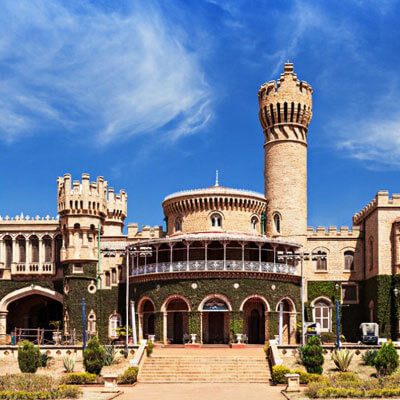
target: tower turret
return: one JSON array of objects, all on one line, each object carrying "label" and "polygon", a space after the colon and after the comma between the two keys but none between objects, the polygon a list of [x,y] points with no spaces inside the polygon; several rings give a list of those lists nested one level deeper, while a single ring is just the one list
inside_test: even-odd
[{"label": "tower turret", "polygon": [[259,107],[259,117],[265,137],[264,149],[265,153],[264,163],[265,195],[268,202],[267,212],[266,235],[271,236],[279,236],[288,237],[301,242],[305,240],[307,229],[307,132],[309,123],[312,117],[312,88],[307,82],[299,81],[293,70],[293,64],[288,62],[284,67],[284,71],[277,82],[271,81],[261,86],[258,93]]},{"label": "tower turret", "polygon": [[58,212],[60,216],[60,222],[63,241],[61,252],[61,262],[96,262],[98,258],[98,228],[100,232],[112,236],[121,235],[124,221],[127,211],[127,196],[125,190],[115,195],[113,189],[107,189],[108,184],[103,177],[98,177],[96,182],[90,182],[89,174],[82,174],[82,182],[76,181],[71,182],[71,174],[65,174],[63,178],[59,177],[57,181],[58,185]]}]

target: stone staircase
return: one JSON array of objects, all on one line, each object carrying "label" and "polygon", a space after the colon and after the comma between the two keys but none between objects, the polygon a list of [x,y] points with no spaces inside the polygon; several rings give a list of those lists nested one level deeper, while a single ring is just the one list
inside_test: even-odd
[{"label": "stone staircase", "polygon": [[210,382],[231,383],[235,382],[269,383],[270,376],[270,372],[267,360],[263,357],[251,356],[153,356],[145,360],[138,377],[138,381],[144,383],[173,383]]}]

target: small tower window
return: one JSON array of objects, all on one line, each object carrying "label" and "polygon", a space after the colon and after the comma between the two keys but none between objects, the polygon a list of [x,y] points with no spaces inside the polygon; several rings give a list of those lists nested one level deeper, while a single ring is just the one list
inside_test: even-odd
[{"label": "small tower window", "polygon": [[352,251],[346,251],[344,252],[345,270],[348,271],[353,271],[354,269],[354,252]]},{"label": "small tower window", "polygon": [[222,219],[221,215],[217,214],[212,214],[211,219],[211,226],[214,227],[222,227]]},{"label": "small tower window", "polygon": [[178,217],[175,222],[175,231],[178,232],[182,231],[182,218],[180,217]]},{"label": "small tower window", "polygon": [[255,231],[257,231],[258,225],[258,218],[254,216],[253,218],[252,216],[251,223],[252,229]]},{"label": "small tower window", "polygon": [[281,222],[279,214],[275,214],[273,218],[274,220],[275,231],[278,233],[282,232],[281,231]]}]

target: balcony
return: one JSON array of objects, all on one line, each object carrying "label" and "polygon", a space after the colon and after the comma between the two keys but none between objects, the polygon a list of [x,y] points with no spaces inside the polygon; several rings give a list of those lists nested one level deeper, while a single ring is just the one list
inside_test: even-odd
[{"label": "balcony", "polygon": [[167,263],[149,264],[133,268],[131,272],[131,276],[145,275],[150,274],[183,272],[206,271],[238,271],[251,272],[276,273],[286,275],[296,275],[296,267],[286,264],[254,261],[222,260],[208,260],[207,262],[203,260],[199,260],[197,261],[186,261]]},{"label": "balcony", "polygon": [[12,263],[11,268],[11,274],[14,275],[53,275],[55,272],[55,264],[46,262],[47,263]]}]

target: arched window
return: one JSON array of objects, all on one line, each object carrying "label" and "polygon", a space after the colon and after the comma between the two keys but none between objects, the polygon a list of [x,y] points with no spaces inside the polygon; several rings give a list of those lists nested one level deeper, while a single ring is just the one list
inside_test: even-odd
[{"label": "arched window", "polygon": [[121,326],[121,316],[118,314],[112,314],[109,318],[109,337],[114,338],[118,337],[117,336],[117,328]]},{"label": "arched window", "polygon": [[222,218],[220,214],[219,214],[216,213],[211,215],[211,226],[214,227],[222,227]]},{"label": "arched window", "polygon": [[251,219],[251,225],[253,230],[256,231],[257,231],[258,225],[258,218],[254,216]]},{"label": "arched window", "polygon": [[372,270],[373,268],[373,262],[374,254],[373,256],[374,250],[373,238],[370,238],[369,241],[369,269]]},{"label": "arched window", "polygon": [[21,236],[19,236],[17,240],[19,252],[19,262],[21,263],[25,263],[26,261],[26,245],[25,238]]},{"label": "arched window", "polygon": [[354,269],[354,252],[350,250],[344,252],[344,269],[347,271],[353,271]]},{"label": "arched window", "polygon": [[182,231],[182,219],[181,217],[177,217],[177,218],[175,222],[175,231],[178,232]]},{"label": "arched window", "polygon": [[111,285],[110,276],[110,272],[106,272],[105,275],[105,285],[106,287],[110,287]]},{"label": "arched window", "polygon": [[91,310],[88,316],[88,332],[91,334],[95,334],[96,332],[96,315],[93,310]]},{"label": "arched window", "polygon": [[316,302],[314,306],[314,322],[319,323],[322,332],[323,331],[330,331],[331,329],[331,309],[327,301],[322,299]]},{"label": "arched window", "polygon": [[52,240],[50,237],[46,237],[43,239],[44,247],[44,261],[47,262],[51,262],[52,260]]},{"label": "arched window", "polygon": [[112,270],[112,284],[116,284],[117,282],[117,271],[114,267]]},{"label": "arched window", "polygon": [[37,237],[36,236],[32,236],[29,241],[30,242],[31,250],[31,262],[34,263],[38,263],[39,261],[39,241]]},{"label": "arched window", "polygon": [[313,254],[313,259],[315,262],[317,271],[327,271],[327,255],[325,251],[322,251],[320,250],[314,253]]},{"label": "arched window", "polygon": [[12,258],[13,248],[13,244],[12,240],[10,236],[8,236],[4,238],[5,248],[6,257],[5,258],[6,263],[5,265],[6,269],[11,269]]},{"label": "arched window", "polygon": [[279,214],[275,214],[273,218],[274,222],[274,226],[276,233],[280,233],[281,229],[281,225],[280,216]]}]

